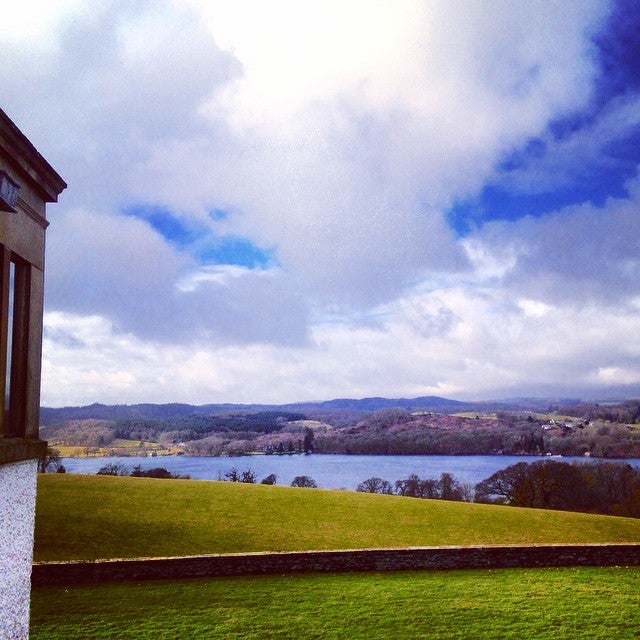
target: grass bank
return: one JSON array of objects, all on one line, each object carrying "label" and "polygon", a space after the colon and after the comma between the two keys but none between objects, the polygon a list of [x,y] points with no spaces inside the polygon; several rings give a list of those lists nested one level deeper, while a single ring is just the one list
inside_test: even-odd
[{"label": "grass bank", "polygon": [[242,552],[445,545],[627,542],[640,542],[640,519],[618,518],[594,515],[407,498],[347,492],[233,483],[59,474],[45,474],[38,477],[34,560],[38,561],[109,558],[150,557]]},{"label": "grass bank", "polygon": [[558,569],[315,575],[215,579],[166,582],[111,584],[88,587],[34,589],[32,597],[31,640],[118,639],[219,638],[245,640],[255,639],[396,640],[473,638],[477,640],[513,638],[564,639],[612,639],[637,638],[640,633],[640,621],[636,615],[640,597],[640,568],[582,568]]}]

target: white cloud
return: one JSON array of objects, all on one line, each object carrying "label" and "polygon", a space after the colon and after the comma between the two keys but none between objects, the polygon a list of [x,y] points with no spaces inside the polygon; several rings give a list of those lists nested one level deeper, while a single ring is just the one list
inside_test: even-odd
[{"label": "white cloud", "polygon": [[[137,176],[135,168],[145,161],[156,143],[170,145],[172,140],[192,139],[203,133],[198,107],[225,82],[239,72],[237,62],[218,48],[195,14],[179,3],[161,1],[149,5],[133,2],[79,3],[66,5],[57,14],[45,10],[46,38],[0,38],[5,62],[0,71],[5,109],[69,183],[70,189],[62,196],[67,204],[111,209],[129,203],[132,176]],[[180,176],[173,165],[172,184]],[[51,44],[42,50],[42,42]]]},{"label": "white cloud", "polygon": [[441,216],[452,200],[478,188],[492,171],[494,163],[510,146],[540,132],[550,117],[588,101],[594,67],[586,34],[596,25],[602,6],[595,4],[550,5],[546,13],[519,5],[517,12],[492,3],[473,5],[404,3],[400,9],[386,3],[324,3],[318,7],[278,1],[262,9],[239,4],[204,3],[213,37],[239,60],[243,73],[233,78],[201,108],[214,124],[224,121],[232,127],[222,145],[189,140],[170,146],[156,145],[153,157],[135,179],[148,199],[159,184],[163,197],[172,198],[171,159],[180,161],[190,203],[215,203],[233,210],[222,228],[251,238],[262,246],[274,246],[281,264],[306,292],[325,302],[364,307],[389,299],[430,272],[467,269],[466,257]]},{"label": "white cloud", "polygon": [[234,268],[204,269],[187,255],[178,251],[142,221],[134,218],[76,209],[59,216],[49,230],[46,307],[52,311],[63,309],[76,314],[97,315],[110,319],[118,332],[131,332],[143,340],[199,344],[206,341],[212,344],[266,342],[290,344],[304,342],[306,338],[306,303],[278,271],[265,272]]},{"label": "white cloud", "polygon": [[[596,208],[579,206],[542,219],[492,224],[462,241],[455,236],[443,214],[453,202],[481,190],[504,155],[545,131],[549,121],[589,104],[596,67],[590,36],[608,13],[606,3],[584,1],[537,4],[492,2],[416,2],[193,2],[67,4],[30,23],[31,1],[12,20],[13,37],[0,36],[7,62],[0,70],[6,110],[70,184],[50,216],[43,399],[48,404],[100,401],[275,401],[350,395],[449,395],[474,397],[572,380],[576,387],[632,381],[638,356],[624,339],[637,329],[638,268],[637,195]],[[139,220],[121,215],[121,208],[138,204],[159,206],[216,234],[239,236],[273,252],[275,264],[261,271],[226,265],[203,265]],[[592,154],[598,158],[605,140],[629,126],[634,116],[630,100],[593,126]],[[557,145],[556,160],[589,147],[578,135]],[[513,173],[515,187],[535,190],[531,175]],[[541,164],[539,180],[548,184],[560,173]],[[225,210],[226,217],[211,218],[211,209]]]},{"label": "white cloud", "polygon": [[540,218],[527,217],[515,222],[494,222],[486,225],[474,240],[484,252],[498,260],[505,254],[517,256],[503,273],[503,281],[515,294],[534,298],[543,302],[574,307],[589,303],[606,305],[619,304],[627,305],[640,294],[640,219],[638,215],[640,204],[640,178],[636,177],[628,182],[629,198],[611,198],[601,207],[590,204],[569,207]]},{"label": "white cloud", "polygon": [[526,316],[530,316],[540,318],[545,316],[551,312],[553,308],[545,303],[536,300],[526,299],[521,299],[517,301],[517,305],[523,312]]},{"label": "white cloud", "polygon": [[633,312],[589,306],[582,309],[558,308],[544,315],[525,313],[503,291],[462,286],[432,293],[416,292],[393,305],[378,308],[378,324],[326,322],[314,326],[309,345],[288,347],[263,344],[244,346],[203,346],[188,350],[168,344],[145,343],[132,335],[117,332],[106,320],[50,313],[46,318],[44,403],[56,405],[98,398],[105,402],[279,402],[376,395],[411,397],[430,394],[467,398],[482,398],[539,393],[595,394],[605,387],[632,383],[640,365],[640,349],[629,337],[640,333],[640,318]]}]

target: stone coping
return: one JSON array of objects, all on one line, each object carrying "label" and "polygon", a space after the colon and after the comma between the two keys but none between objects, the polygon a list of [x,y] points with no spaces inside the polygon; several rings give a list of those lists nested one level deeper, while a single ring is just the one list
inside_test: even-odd
[{"label": "stone coping", "polygon": [[640,566],[640,543],[594,544],[567,544],[456,546],[345,550],[274,552],[259,552],[176,557],[98,560],[33,563],[31,585],[35,586],[163,579],[173,580],[186,578],[328,572],[529,568],[585,566]]},{"label": "stone coping", "polygon": [[0,464],[4,464],[39,458],[46,454],[47,443],[46,441],[15,438],[4,438],[0,437]]}]

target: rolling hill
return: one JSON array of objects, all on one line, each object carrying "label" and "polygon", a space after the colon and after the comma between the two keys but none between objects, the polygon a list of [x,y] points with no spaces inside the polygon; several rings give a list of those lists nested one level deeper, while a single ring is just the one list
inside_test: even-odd
[{"label": "rolling hill", "polygon": [[399,547],[445,545],[606,542],[636,542],[640,540],[640,519],[400,497],[349,492],[221,482],[75,475],[71,474],[40,474],[38,481],[34,560],[40,561],[187,555],[236,552]]}]

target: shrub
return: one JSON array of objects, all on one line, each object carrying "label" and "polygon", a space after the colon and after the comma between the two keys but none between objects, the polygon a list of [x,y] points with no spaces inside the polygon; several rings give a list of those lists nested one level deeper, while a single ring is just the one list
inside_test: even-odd
[{"label": "shrub", "polygon": [[105,465],[98,470],[97,475],[125,476],[130,475],[129,470],[126,466],[120,463],[110,463]]},{"label": "shrub", "polygon": [[140,477],[145,477],[163,479],[189,479],[190,475],[186,474],[182,475],[174,474],[166,469],[159,467],[153,468],[146,470],[142,470],[139,465],[131,472],[131,476]]},{"label": "shrub", "polygon": [[292,488],[293,487],[317,488],[317,484],[314,479],[306,475],[296,476],[293,480],[291,484]]}]

